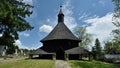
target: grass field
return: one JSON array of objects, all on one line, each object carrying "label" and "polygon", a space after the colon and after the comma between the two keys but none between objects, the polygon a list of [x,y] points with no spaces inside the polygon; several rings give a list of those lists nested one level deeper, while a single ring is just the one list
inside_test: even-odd
[{"label": "grass field", "polygon": [[96,61],[78,61],[74,60],[76,61],[72,60],[67,62],[71,63],[70,64],[72,68],[120,68],[120,65],[116,64],[112,64],[104,62]]},{"label": "grass field", "polygon": [[1,62],[0,64],[0,68],[53,68],[54,64],[54,61],[52,60],[37,60],[33,59],[35,60],[24,60],[12,61],[14,62],[10,61],[6,63],[7,59],[5,62]]},{"label": "grass field", "polygon": [[[47,60],[33,59],[24,60],[24,58],[14,58],[14,59],[0,60],[0,68],[54,68],[55,61],[53,60]],[[104,62],[96,61],[87,61],[73,60],[69,60],[68,63],[70,64],[71,68],[120,68],[120,64],[112,64]]]}]

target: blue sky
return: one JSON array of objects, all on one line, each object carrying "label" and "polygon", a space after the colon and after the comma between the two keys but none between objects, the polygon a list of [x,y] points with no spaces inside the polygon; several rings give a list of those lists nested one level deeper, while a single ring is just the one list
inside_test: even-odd
[{"label": "blue sky", "polygon": [[[24,2],[28,3],[34,6],[33,10],[33,14],[29,17],[26,18],[27,21],[30,22],[31,25],[34,26],[34,29],[30,31],[25,31],[21,33],[19,33],[19,40],[16,40],[16,44],[21,48],[25,48],[34,49],[39,48],[43,44],[39,41],[43,38],[54,28],[57,23],[57,15],[59,11],[59,6],[62,5],[63,12],[65,16],[65,23],[72,32],[74,33],[73,29],[74,30],[79,27],[82,26],[86,26],[87,30],[88,33],[93,35],[93,43],[95,40],[95,38],[99,38],[102,45],[103,46],[105,41],[108,40],[109,40],[113,37],[110,34],[110,33],[114,28],[115,30],[115,26],[113,26],[112,21],[112,15],[114,10],[114,6],[111,0],[24,0]],[[94,44],[95,43],[90,44],[93,46]]]}]

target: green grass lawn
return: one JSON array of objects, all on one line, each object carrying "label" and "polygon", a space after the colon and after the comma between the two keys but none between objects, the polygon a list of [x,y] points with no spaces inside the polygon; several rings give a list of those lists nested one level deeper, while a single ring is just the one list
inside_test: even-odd
[{"label": "green grass lawn", "polygon": [[0,68],[53,68],[54,64],[54,61],[52,60],[43,60],[35,59],[37,60],[33,59],[35,60],[31,59],[29,60],[21,60],[13,62],[4,63],[0,63]]},{"label": "green grass lawn", "polygon": [[[0,60],[0,68],[54,68],[55,61],[53,60],[47,60],[33,59],[23,60],[25,59],[9,59],[5,60]],[[120,64],[112,64],[104,62],[96,61],[87,61],[73,60],[69,60],[68,62],[71,66],[71,68],[120,68]]]},{"label": "green grass lawn", "polygon": [[117,64],[112,64],[104,62],[96,61],[80,61],[76,60],[72,60],[67,62],[71,63],[70,64],[72,68],[120,68],[120,63],[119,65]]}]

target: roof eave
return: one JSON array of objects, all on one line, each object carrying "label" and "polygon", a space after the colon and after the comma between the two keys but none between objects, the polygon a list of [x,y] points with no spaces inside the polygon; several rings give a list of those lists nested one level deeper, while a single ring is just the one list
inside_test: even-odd
[{"label": "roof eave", "polygon": [[80,42],[83,40],[81,40],[77,39],[79,40],[75,39],[51,39],[49,40],[40,40],[41,43],[42,41],[42,43],[46,41],[50,41],[57,40],[68,40]]}]

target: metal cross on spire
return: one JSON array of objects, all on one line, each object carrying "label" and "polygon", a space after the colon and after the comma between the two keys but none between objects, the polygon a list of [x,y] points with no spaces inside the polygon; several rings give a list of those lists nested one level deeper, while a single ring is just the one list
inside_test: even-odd
[{"label": "metal cross on spire", "polygon": [[63,14],[62,9],[62,5],[60,5],[60,9],[59,14]]}]

